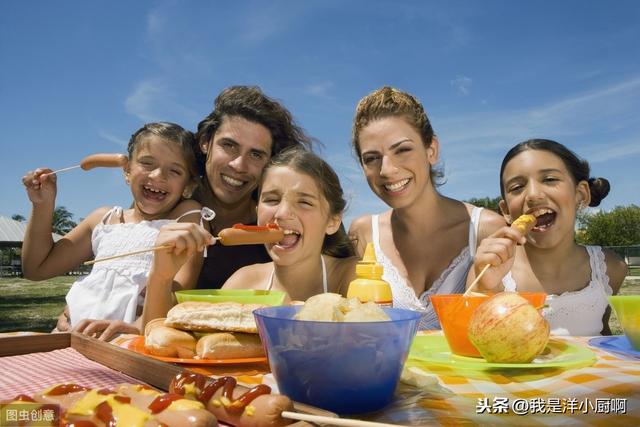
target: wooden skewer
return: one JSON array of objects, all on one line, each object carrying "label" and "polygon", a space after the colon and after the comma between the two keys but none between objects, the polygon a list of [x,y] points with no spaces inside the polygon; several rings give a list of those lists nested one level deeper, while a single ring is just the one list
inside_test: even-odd
[{"label": "wooden skewer", "polygon": [[[119,258],[138,254],[152,251],[156,251],[164,249],[169,249],[174,247],[174,245],[165,244],[167,245],[162,245],[145,248],[138,250],[119,254],[107,257],[99,258],[92,260],[84,262],[83,265],[91,265],[100,262]],[[220,240],[222,237],[214,237],[214,240]]]},{"label": "wooden skewer", "polygon": [[487,264],[481,271],[472,283],[463,294],[463,297],[467,297],[471,293],[472,289],[476,286],[480,279],[483,275],[488,269],[491,265]]},{"label": "wooden skewer", "polygon": [[129,252],[115,255],[107,257],[99,258],[92,260],[84,262],[83,265],[91,265],[100,262],[119,258],[138,254],[151,251],[156,251],[164,249],[169,249],[173,247],[173,245],[160,245],[158,246],[151,247]]},{"label": "wooden skewer", "polygon": [[294,412],[287,411],[283,411],[281,415],[283,418],[320,423],[324,425],[328,425],[352,427],[398,427],[398,425],[385,423],[367,421],[352,419],[337,418],[325,416],[313,415]]},{"label": "wooden skewer", "polygon": [[56,174],[74,169],[81,167],[81,165],[74,165],[76,166],[72,166],[56,170],[52,172],[47,173],[49,174]]}]

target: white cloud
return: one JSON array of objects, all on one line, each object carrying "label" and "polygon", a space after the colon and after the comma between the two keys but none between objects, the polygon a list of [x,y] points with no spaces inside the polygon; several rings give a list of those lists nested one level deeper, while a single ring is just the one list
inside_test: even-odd
[{"label": "white cloud", "polygon": [[152,121],[156,120],[154,109],[157,104],[157,100],[163,98],[165,94],[165,90],[162,84],[157,81],[147,80],[138,84],[134,91],[125,101],[125,108],[127,112],[137,117],[146,122]]},{"label": "white cloud", "polygon": [[326,98],[328,99],[332,98],[329,93],[334,87],[334,83],[329,81],[325,81],[307,86],[304,90],[304,92],[310,95],[322,98]]},{"label": "white cloud", "polygon": [[99,137],[107,141],[111,142],[121,148],[123,147],[127,147],[128,143],[128,141],[113,135],[107,132],[103,131],[99,131],[98,134]]},{"label": "white cloud", "polygon": [[472,79],[466,76],[461,75],[456,77],[456,79],[450,81],[451,86],[455,88],[459,94],[465,96],[470,94],[470,88],[472,84]]},{"label": "white cloud", "polygon": [[137,85],[132,94],[127,97],[125,101],[125,108],[127,112],[137,117],[145,122],[164,121],[170,121],[180,123],[194,122],[200,117],[196,112],[174,100],[172,95],[164,83],[158,79],[149,79],[141,82]]}]

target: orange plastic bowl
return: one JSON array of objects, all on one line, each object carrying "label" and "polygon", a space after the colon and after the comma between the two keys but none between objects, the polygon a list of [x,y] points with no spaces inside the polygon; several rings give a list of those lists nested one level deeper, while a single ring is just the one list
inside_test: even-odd
[{"label": "orange plastic bowl", "polygon": [[[457,355],[472,357],[481,357],[480,353],[470,341],[467,336],[468,326],[472,315],[476,308],[489,297],[487,296],[469,296],[465,297],[461,294],[435,294],[430,296],[431,302],[437,315],[446,339],[452,352]],[[519,295],[525,298],[535,307],[542,307],[546,298],[546,293],[519,293]]]}]

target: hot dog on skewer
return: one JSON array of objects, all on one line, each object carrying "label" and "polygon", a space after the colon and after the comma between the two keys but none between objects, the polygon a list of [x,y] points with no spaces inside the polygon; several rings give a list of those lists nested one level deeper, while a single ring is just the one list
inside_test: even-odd
[{"label": "hot dog on skewer", "polygon": [[276,243],[280,241],[284,238],[284,231],[277,225],[272,223],[265,226],[260,226],[236,224],[232,227],[221,230],[218,234],[218,238],[223,245],[228,246],[256,244]]},{"label": "hot dog on skewer", "polygon": [[528,234],[536,224],[537,220],[535,216],[528,214],[523,214],[516,219],[511,225],[511,228],[517,229],[519,231],[524,235]]},{"label": "hot dog on skewer", "polygon": [[119,154],[114,154],[100,153],[87,156],[81,160],[80,167],[84,170],[90,170],[97,167],[121,167],[126,165],[128,161],[127,155]]},{"label": "hot dog on skewer", "polygon": [[236,384],[236,380],[232,377],[223,377],[216,379],[208,378],[202,375],[190,372],[184,372],[173,379],[169,387],[170,392],[184,396],[188,398],[198,400],[221,421],[239,427],[276,427],[289,424],[292,422],[281,417],[282,411],[293,411],[293,402],[285,395],[271,394],[271,388],[263,384],[250,389]]}]

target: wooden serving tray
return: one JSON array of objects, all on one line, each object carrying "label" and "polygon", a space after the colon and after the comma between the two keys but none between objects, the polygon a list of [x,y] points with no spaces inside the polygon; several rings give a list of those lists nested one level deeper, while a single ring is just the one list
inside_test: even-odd
[{"label": "wooden serving tray", "polygon": [[[54,334],[12,336],[0,338],[0,357],[20,355],[39,352],[46,352],[71,347],[85,357],[109,368],[123,373],[164,391],[168,391],[170,383],[174,377],[187,369],[180,366],[154,359],[99,340],[76,333],[60,333]],[[294,410],[301,413],[332,417],[337,417],[335,413],[294,401]],[[297,427],[308,426],[312,424],[300,421],[290,425]]]}]

